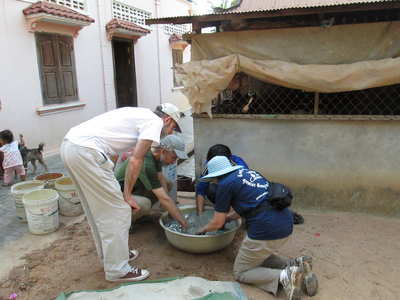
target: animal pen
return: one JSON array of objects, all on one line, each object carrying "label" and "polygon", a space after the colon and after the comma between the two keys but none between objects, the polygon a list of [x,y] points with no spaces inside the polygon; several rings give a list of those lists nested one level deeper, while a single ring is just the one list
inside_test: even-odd
[{"label": "animal pen", "polygon": [[[348,1],[325,6],[315,5],[277,7],[266,0],[262,9],[244,11],[237,8],[210,15],[168,18],[148,20],[148,24],[172,23],[176,24],[191,23],[194,31],[185,36],[192,46],[192,61],[177,67],[178,76],[195,114],[194,124],[196,171],[198,176],[204,165],[207,149],[213,144],[222,143],[231,147],[233,153],[244,157],[249,166],[259,171],[273,181],[283,182],[293,188],[296,196],[296,205],[321,209],[325,208],[396,216],[400,215],[400,185],[398,181],[400,161],[397,157],[400,150],[398,135],[400,128],[400,1]],[[205,33],[205,27],[214,27],[215,33]]]}]

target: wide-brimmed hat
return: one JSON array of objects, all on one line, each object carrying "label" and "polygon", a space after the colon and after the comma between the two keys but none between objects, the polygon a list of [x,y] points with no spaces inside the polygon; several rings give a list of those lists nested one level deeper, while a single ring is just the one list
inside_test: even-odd
[{"label": "wide-brimmed hat", "polygon": [[216,156],[213,158],[207,163],[208,175],[202,177],[201,180],[204,181],[208,181],[213,178],[223,175],[227,174],[236,170],[242,168],[242,166],[232,166],[232,165],[227,157],[223,156]]},{"label": "wide-brimmed hat", "polygon": [[183,138],[177,135],[173,134],[172,134],[165,137],[160,140],[160,145],[161,147],[170,151],[174,151],[179,159],[187,159],[188,157],[185,150],[185,144]]},{"label": "wide-brimmed hat", "polygon": [[180,124],[180,120],[184,114],[181,112],[177,106],[171,103],[164,103],[159,106],[161,111],[169,116],[176,122],[177,126],[176,131],[181,132],[182,132]]}]

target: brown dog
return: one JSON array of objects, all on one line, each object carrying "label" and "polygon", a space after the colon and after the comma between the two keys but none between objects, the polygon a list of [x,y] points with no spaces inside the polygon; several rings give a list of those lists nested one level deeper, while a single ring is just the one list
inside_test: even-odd
[{"label": "brown dog", "polygon": [[44,161],[43,156],[44,143],[40,143],[38,147],[39,148],[29,149],[25,146],[25,142],[22,135],[20,135],[20,143],[19,148],[23,160],[23,164],[26,170],[30,161],[32,165],[34,170],[33,169],[33,174],[35,174],[37,169],[36,162],[37,161],[43,166],[46,172],[48,171],[48,167]]}]

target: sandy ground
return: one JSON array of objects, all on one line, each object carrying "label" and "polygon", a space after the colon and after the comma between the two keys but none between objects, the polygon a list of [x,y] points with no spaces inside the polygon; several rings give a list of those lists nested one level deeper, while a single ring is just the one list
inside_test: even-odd
[{"label": "sandy ground", "polygon": [[[314,256],[314,269],[320,280],[320,291],[314,299],[324,300],[399,299],[400,291],[400,241],[398,233],[400,229],[400,220],[344,213],[327,213],[302,211],[307,223],[295,227],[295,231],[290,240],[279,253],[291,257],[304,254]],[[86,221],[62,229],[62,237],[46,249],[32,252],[25,257],[25,263],[11,271],[7,279],[0,283],[0,300],[6,299],[11,292],[15,292],[19,295],[18,300],[45,300],[54,299],[60,292],[85,289],[103,289],[113,287],[118,284],[105,282],[102,267],[97,257]],[[155,223],[139,224],[131,236],[130,247],[140,249],[141,254],[137,261],[138,265],[149,269],[152,274],[151,279],[190,275],[200,276],[212,280],[233,280],[231,272],[234,258],[244,232],[238,233],[233,244],[224,250],[208,255],[193,255],[182,252],[169,245],[160,227]],[[272,296],[254,288],[244,287],[250,299],[275,299]]]},{"label": "sandy ground", "polygon": [[[18,266],[24,263],[24,255],[20,254],[26,254],[31,252],[37,250],[49,247],[53,242],[60,239],[64,237],[64,230],[60,230],[46,235],[40,236],[40,237],[27,233],[15,240],[10,241],[1,245],[0,250],[0,257],[5,257],[6,259],[1,259],[0,276],[0,280],[6,277],[11,270],[16,266]],[[81,222],[85,218],[83,215],[76,217],[66,217],[60,216],[60,228],[67,227],[73,224]],[[27,227],[26,223],[19,226]]]}]

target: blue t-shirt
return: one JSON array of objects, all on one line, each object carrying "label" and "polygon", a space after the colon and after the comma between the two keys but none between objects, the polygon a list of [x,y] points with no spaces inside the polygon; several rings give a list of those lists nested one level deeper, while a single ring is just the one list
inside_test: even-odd
[{"label": "blue t-shirt", "polygon": [[[228,213],[231,207],[240,215],[256,207],[263,201],[268,201],[269,183],[266,179],[257,172],[253,170],[242,168],[230,173],[218,181],[216,196],[215,211],[222,213]],[[293,216],[291,211],[287,208],[280,211],[272,208],[246,219],[247,225],[247,233],[250,238],[258,240],[274,240],[288,237],[293,232]]]},{"label": "blue t-shirt", "polygon": [[[196,194],[198,195],[202,195],[203,197],[207,195],[207,190],[209,186],[209,182],[203,182],[201,181],[197,184],[196,189]],[[231,155],[230,160],[236,165],[242,166],[247,169],[248,167],[246,163],[243,159],[238,156],[234,155]],[[203,172],[202,176],[208,175],[207,174],[207,172]]]}]

